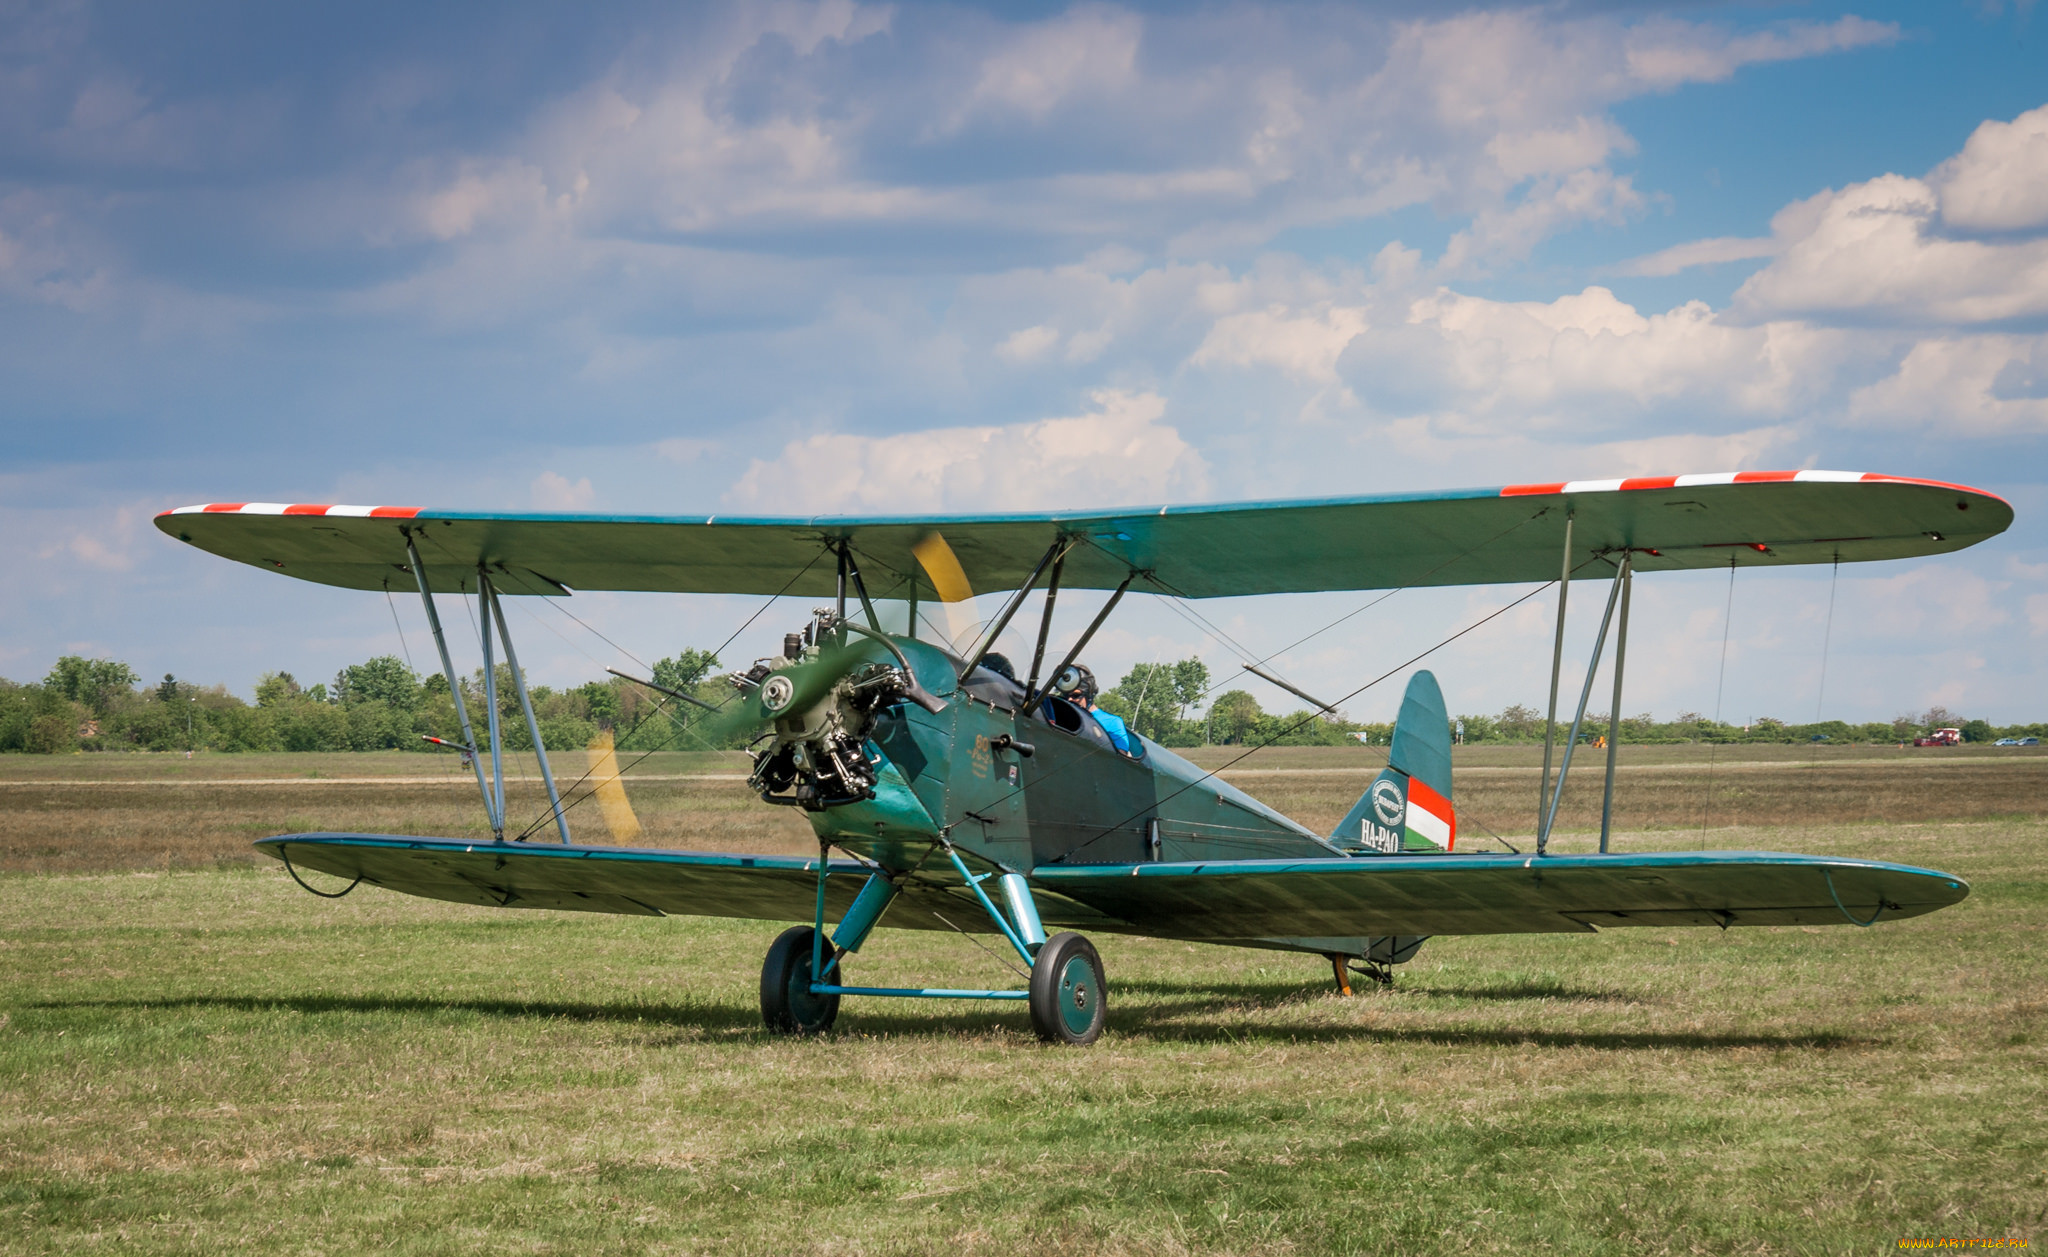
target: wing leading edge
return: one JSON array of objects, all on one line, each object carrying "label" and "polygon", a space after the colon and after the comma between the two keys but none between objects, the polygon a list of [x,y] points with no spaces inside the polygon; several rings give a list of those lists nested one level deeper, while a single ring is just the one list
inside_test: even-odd
[{"label": "wing leading edge", "polygon": [[305,580],[357,589],[411,589],[405,539],[413,534],[437,592],[472,591],[481,564],[504,593],[558,595],[573,589],[824,596],[833,593],[837,569],[822,558],[826,540],[848,539],[876,597],[901,597],[918,566],[911,549],[935,530],[943,534],[975,589],[986,592],[1019,585],[1057,535],[1085,538],[1067,560],[1062,582],[1068,587],[1112,588],[1134,568],[1153,573],[1161,585],[1189,597],[1539,581],[1558,574],[1565,519],[1573,518],[1574,562],[1629,546],[1641,571],[1849,562],[1921,556],[1961,549],[2006,530],[2013,511],[1995,494],[1942,482],[1864,473],[1789,470],[1585,481],[1413,494],[1085,512],[971,516],[752,518],[501,514],[313,504],[219,503],[178,508],[157,516],[159,530],[211,553]]}]

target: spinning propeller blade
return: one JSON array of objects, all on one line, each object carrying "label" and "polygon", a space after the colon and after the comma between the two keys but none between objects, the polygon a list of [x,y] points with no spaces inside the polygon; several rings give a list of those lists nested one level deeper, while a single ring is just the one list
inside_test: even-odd
[{"label": "spinning propeller blade", "polygon": [[912,552],[925,572],[945,610],[949,642],[956,651],[968,650],[978,639],[982,630],[982,623],[973,613],[970,606],[975,594],[959,560],[942,535],[935,531],[927,535],[912,547]]}]

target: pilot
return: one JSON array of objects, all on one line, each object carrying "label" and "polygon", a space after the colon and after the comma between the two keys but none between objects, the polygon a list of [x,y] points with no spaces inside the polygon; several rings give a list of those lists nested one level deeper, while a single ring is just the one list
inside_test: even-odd
[{"label": "pilot", "polygon": [[1099,691],[1098,683],[1091,670],[1084,665],[1074,665],[1063,671],[1054,681],[1054,692],[1071,702],[1092,717],[1104,731],[1118,751],[1128,756],[1134,755],[1134,740],[1125,722],[1116,714],[1096,708],[1094,700]]}]

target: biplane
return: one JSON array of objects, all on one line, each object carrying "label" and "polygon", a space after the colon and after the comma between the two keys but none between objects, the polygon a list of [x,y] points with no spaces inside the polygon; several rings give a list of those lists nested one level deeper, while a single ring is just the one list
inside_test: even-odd
[{"label": "biplane", "polygon": [[[1599,852],[1553,853],[1549,839],[1608,639],[1618,716],[1632,581],[1637,573],[1888,560],[1956,551],[2004,531],[2013,513],[2000,497],[1964,486],[1904,477],[1806,470],[1581,481],[1392,496],[984,516],[762,518],[523,515],[314,504],[216,503],[163,512],[158,528],[205,551],[291,577],[352,589],[418,591],[494,835],[490,840],[356,833],[287,833],[256,844],[287,864],[426,898],[507,908],[720,916],[792,923],[768,946],[759,984],[764,1024],[791,1035],[829,1030],[846,995],[1023,1001],[1042,1039],[1086,1045],[1104,1028],[1106,974],[1092,937],[1132,934],[1328,957],[1341,990],[1355,971],[1383,981],[1430,936],[1685,926],[1868,925],[1926,914],[1967,896],[1964,880],[1942,872],[1873,861],[1771,852],[1611,852],[1615,738],[1609,743]],[[1549,714],[1533,847],[1484,852],[1460,842],[1447,711],[1433,674],[1410,678],[1385,765],[1332,833],[1318,833],[1091,708],[1083,652],[1129,591],[1184,598],[1509,583],[1556,589]],[[730,677],[732,697],[699,726],[753,735],[751,787],[764,806],[796,808],[817,834],[817,857],[634,848],[574,841],[502,611],[504,596],[567,597],[581,589],[747,594],[827,600],[774,656]],[[859,986],[855,958],[883,926],[998,935],[1028,977],[1016,990]],[[533,742],[558,842],[507,838],[497,646]],[[1574,580],[1605,580],[1605,609],[1568,735],[1557,738],[1565,617]],[[436,602],[449,595],[476,599],[485,736],[477,738]],[[957,610],[979,590],[1009,592],[989,624],[952,636],[919,628],[935,606]],[[1040,597],[1028,666],[1019,670],[992,649],[1035,592]],[[1110,593],[1079,631],[1056,634],[1058,598],[1078,588]]]}]

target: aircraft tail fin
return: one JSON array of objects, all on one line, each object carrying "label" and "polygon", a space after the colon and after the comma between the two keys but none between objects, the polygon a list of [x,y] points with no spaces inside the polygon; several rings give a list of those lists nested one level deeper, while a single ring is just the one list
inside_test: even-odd
[{"label": "aircraft tail fin", "polygon": [[1388,764],[1330,836],[1335,844],[1350,850],[1382,852],[1453,850],[1457,831],[1457,817],[1452,801],[1451,739],[1448,714],[1434,674],[1423,669],[1411,678],[1396,722]]}]

